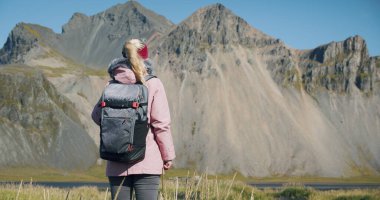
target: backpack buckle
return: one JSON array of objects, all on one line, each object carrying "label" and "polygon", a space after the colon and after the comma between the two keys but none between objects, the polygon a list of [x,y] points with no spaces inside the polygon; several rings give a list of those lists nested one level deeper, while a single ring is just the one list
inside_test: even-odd
[{"label": "backpack buckle", "polygon": [[132,108],[137,109],[139,107],[139,103],[137,102],[132,102]]},{"label": "backpack buckle", "polygon": [[100,104],[100,107],[103,107],[101,108],[106,107],[106,102],[102,101]]},{"label": "backpack buckle", "polygon": [[128,144],[127,151],[130,152],[134,150],[134,148],[132,144]]}]

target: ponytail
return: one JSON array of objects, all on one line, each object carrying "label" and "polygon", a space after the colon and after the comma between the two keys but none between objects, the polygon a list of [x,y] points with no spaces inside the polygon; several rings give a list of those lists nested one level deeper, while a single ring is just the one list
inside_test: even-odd
[{"label": "ponytail", "polygon": [[138,53],[138,50],[144,46],[140,40],[136,39],[133,39],[128,41],[124,44],[123,51],[123,56],[127,58],[131,64],[131,68],[134,73],[136,77],[136,81],[145,84],[145,80],[144,78],[147,73],[144,65],[142,61],[142,59]]}]

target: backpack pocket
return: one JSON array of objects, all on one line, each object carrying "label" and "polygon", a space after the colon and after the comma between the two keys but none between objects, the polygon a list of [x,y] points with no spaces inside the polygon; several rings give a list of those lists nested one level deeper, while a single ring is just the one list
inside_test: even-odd
[{"label": "backpack pocket", "polygon": [[132,120],[124,117],[104,117],[102,121],[101,132],[101,147],[100,151],[103,152],[120,154],[124,153],[128,151],[128,145],[132,144],[132,140],[133,140],[132,136],[134,131],[133,129],[134,125]]},{"label": "backpack pocket", "polygon": [[137,145],[138,146],[145,146],[146,144],[146,137],[148,133],[149,129],[149,126],[147,120],[145,121],[136,121],[135,126],[133,144]]}]

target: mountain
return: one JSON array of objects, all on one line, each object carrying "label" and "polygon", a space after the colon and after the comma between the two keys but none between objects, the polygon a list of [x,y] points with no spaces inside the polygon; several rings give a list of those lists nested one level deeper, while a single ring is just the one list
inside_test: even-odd
[{"label": "mountain", "polygon": [[0,158],[1,166],[39,166],[56,167],[66,169],[85,169],[93,165],[97,157],[95,144],[78,120],[77,114],[69,100],[57,92],[55,88],[44,76],[40,71],[30,67],[21,65],[10,65],[0,67],[1,92],[0,95],[0,119],[1,123],[0,130],[0,148],[3,154]]},{"label": "mountain", "polygon": [[59,91],[72,100],[81,122],[94,140],[96,144],[99,144],[98,127],[93,124],[92,120],[88,117],[91,111],[91,107],[97,100],[106,81],[105,77],[107,73],[104,69],[108,64],[111,59],[121,55],[122,45],[127,38],[133,38],[138,36],[148,38],[155,33],[162,34],[174,25],[165,18],[146,9],[136,2],[130,1],[124,4],[119,4],[93,16],[86,16],[83,14],[75,13],[67,24],[63,26],[61,34],[55,34],[51,29],[33,24],[19,23],[11,32],[4,46],[0,51],[0,64],[20,63],[36,67],[48,74],[47,78],[56,86]]},{"label": "mountain", "polygon": [[380,161],[378,145],[380,141],[378,133],[380,120],[379,96],[375,94],[379,89],[374,84],[375,68],[368,54],[364,40],[358,36],[350,38],[342,42],[334,42],[309,51],[301,51],[289,48],[281,41],[264,34],[252,27],[221,4],[217,4],[199,10],[180,24],[163,39],[157,51],[161,54],[156,56],[157,70],[168,91],[174,121],[173,132],[179,135],[174,137],[178,153],[176,161],[177,166],[184,167],[192,166],[210,172],[230,172],[236,170],[247,176],[297,175],[306,175],[338,176],[365,173],[378,174]]},{"label": "mountain", "polygon": [[116,56],[121,56],[121,50],[123,45],[127,38],[143,37],[147,39],[151,35],[155,32],[164,33],[174,25],[165,18],[146,9],[136,2],[130,1],[126,3],[117,5],[105,11],[90,17],[84,15],[79,13],[74,14],[68,23],[63,26],[62,35],[62,40],[60,48],[67,56],[85,65],[103,68],[108,65],[109,61]]},{"label": "mountain", "polygon": [[121,56],[121,52],[122,46],[127,38],[144,37],[147,39],[154,33],[164,33],[174,24],[162,16],[158,15],[153,12],[146,9],[136,2],[130,1],[124,4],[119,4],[102,12],[92,16],[87,16],[80,13],[75,13],[71,18],[69,22],[63,26],[61,34],[56,34],[50,29],[37,25],[31,24],[19,23],[11,32],[3,48],[0,52],[0,64],[17,63],[21,63],[33,65],[45,65],[50,66],[51,60],[47,60],[47,62],[37,62],[49,58],[55,60],[59,57],[60,68],[66,65],[84,65],[94,68],[101,68],[107,66],[110,60],[117,56]]},{"label": "mountain", "polygon": [[359,89],[366,94],[374,91],[375,78],[375,59],[369,57],[367,48],[364,39],[359,36],[355,36],[349,38],[342,42],[334,42],[318,47],[314,50],[305,52],[301,56],[302,60],[305,60],[301,63],[304,73],[302,74],[304,77],[306,90],[310,93],[316,88],[321,87],[338,92],[348,93],[353,92],[354,89]]},{"label": "mountain", "polygon": [[[62,34],[55,34],[49,29],[36,25],[19,23],[12,31],[4,47],[0,51],[0,63],[22,63],[37,68],[54,88],[56,92],[70,102],[71,114],[66,115],[86,131],[94,143],[98,144],[98,129],[89,118],[90,112],[107,80],[106,65],[114,57],[119,56],[122,45],[126,39],[134,37],[148,37],[155,32],[161,36],[150,44],[150,55],[155,64],[155,71],[164,84],[169,101],[172,118],[172,129],[177,155],[175,167],[194,168],[211,173],[241,172],[244,176],[271,176],[294,175],[333,176],[380,175],[380,134],[380,89],[380,57],[369,57],[365,40],[358,35],[339,42],[332,42],[307,51],[289,48],[285,43],[254,28],[221,4],[217,4],[201,8],[179,24],[174,25],[163,17],[144,8],[136,2],[129,1],[90,17],[77,13],[72,18],[63,28]],[[10,96],[10,90],[1,90],[1,96]],[[4,150],[14,150],[13,146],[5,146]],[[3,161],[0,165],[6,165],[8,161]]]},{"label": "mountain", "polygon": [[33,24],[19,23],[10,33],[4,46],[0,51],[0,64],[20,63],[29,64],[33,64],[32,59],[44,58],[49,57],[56,57],[57,54],[49,56],[51,51],[50,47],[52,42],[56,41],[56,36],[54,32],[50,29],[42,26]]},{"label": "mountain", "polygon": [[[86,132],[89,137],[84,141],[89,150],[94,150],[92,143],[99,146],[99,128],[92,121],[90,117],[92,107],[96,103],[107,80],[108,73],[104,69],[111,59],[120,55],[123,43],[128,38],[140,36],[148,37],[155,33],[166,32],[173,24],[166,19],[144,8],[136,2],[131,1],[124,4],[120,4],[98,14],[89,17],[79,13],[75,13],[69,22],[63,26],[62,34],[55,34],[51,29],[34,24],[20,23],[12,30],[4,46],[0,51],[0,64],[14,64],[7,67],[9,72],[13,65],[27,65],[43,73],[45,78],[55,90],[57,94],[65,97],[70,104],[70,109],[75,113],[75,117],[68,116],[76,125],[80,125],[80,132]],[[51,163],[50,159],[40,160],[42,162],[28,162],[20,155],[24,153],[13,144],[3,146],[8,152],[15,151],[20,160],[33,166],[37,164],[66,168],[66,164],[58,163]],[[81,158],[86,165],[82,165],[82,169],[95,162],[96,157],[90,155]],[[11,164],[8,158],[0,159],[0,166],[7,166]],[[67,160],[75,159],[82,154],[66,155]],[[8,89],[0,91],[1,96],[7,96],[12,87]],[[63,129],[64,133],[70,132],[74,139],[80,139],[69,129]],[[18,100],[12,99],[18,107],[22,106]],[[20,134],[26,134],[27,130],[22,130]],[[97,156],[97,149],[91,153]],[[66,147],[70,148],[72,144],[68,143]],[[31,144],[29,139],[27,145],[37,145]],[[33,87],[33,78],[30,83]],[[0,128],[6,125],[0,124]],[[51,137],[50,133],[45,137]],[[40,98],[49,98],[45,96]],[[33,154],[32,150],[29,154]]]}]

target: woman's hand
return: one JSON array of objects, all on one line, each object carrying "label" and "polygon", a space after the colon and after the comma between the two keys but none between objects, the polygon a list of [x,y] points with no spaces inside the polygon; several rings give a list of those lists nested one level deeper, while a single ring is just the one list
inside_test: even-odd
[{"label": "woman's hand", "polygon": [[164,166],[163,164],[164,170],[167,170],[171,168],[173,164],[172,161],[164,161]]}]

